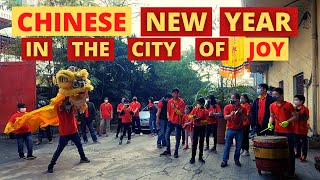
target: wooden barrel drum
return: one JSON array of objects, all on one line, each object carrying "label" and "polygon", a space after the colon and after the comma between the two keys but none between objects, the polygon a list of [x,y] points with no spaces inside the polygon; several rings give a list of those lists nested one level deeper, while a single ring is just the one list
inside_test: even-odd
[{"label": "wooden barrel drum", "polygon": [[265,171],[275,173],[281,173],[288,172],[289,168],[289,154],[288,141],[286,137],[278,136],[259,136],[254,138],[254,146],[255,158],[256,166],[258,170],[258,172],[261,176],[261,171]]}]

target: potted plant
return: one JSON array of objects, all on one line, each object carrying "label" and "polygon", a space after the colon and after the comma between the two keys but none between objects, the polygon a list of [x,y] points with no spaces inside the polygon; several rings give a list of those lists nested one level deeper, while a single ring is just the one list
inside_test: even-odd
[{"label": "potted plant", "polygon": [[315,167],[319,172],[320,170],[320,155],[318,155],[314,157],[315,161]]}]

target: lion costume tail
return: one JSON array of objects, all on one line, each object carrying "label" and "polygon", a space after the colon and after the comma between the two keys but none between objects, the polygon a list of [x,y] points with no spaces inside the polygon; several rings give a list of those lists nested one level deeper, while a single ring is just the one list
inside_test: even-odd
[{"label": "lion costume tail", "polygon": [[25,114],[21,117],[16,118],[16,119],[15,123],[8,123],[5,128],[4,133],[8,134],[23,126],[25,124],[29,124],[31,129],[33,133],[37,131],[39,127],[41,128],[45,127],[49,125],[53,126],[57,126],[59,125],[59,121],[57,113],[58,108],[59,108],[63,101],[65,97],[65,96],[60,93],[58,93],[56,97],[52,99],[51,103],[48,105],[30,112]]}]

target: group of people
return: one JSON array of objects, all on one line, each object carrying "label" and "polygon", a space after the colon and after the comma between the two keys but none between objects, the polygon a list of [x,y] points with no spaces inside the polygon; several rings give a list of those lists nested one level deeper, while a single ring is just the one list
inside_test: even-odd
[{"label": "group of people", "polygon": [[[167,94],[160,100],[156,106],[153,98],[149,98],[150,124],[151,135],[157,134],[157,148],[166,147],[166,150],[159,155],[164,156],[171,156],[171,150],[170,137],[173,131],[175,132],[175,140],[174,157],[179,158],[179,149],[181,138],[182,137],[183,150],[189,149],[189,137],[192,145],[192,151],[189,163],[194,165],[196,156],[198,144],[199,144],[199,154],[198,158],[199,162],[204,163],[203,155],[203,151],[208,151],[215,152],[217,147],[217,129],[219,121],[226,120],[226,128],[224,152],[221,167],[226,167],[228,164],[230,149],[235,138],[235,148],[234,161],[237,166],[241,166],[240,159],[240,155],[249,156],[249,135],[251,129],[251,135],[257,134],[258,136],[267,135],[286,136],[288,140],[290,155],[290,170],[289,175],[294,176],[295,168],[295,158],[300,158],[303,162],[307,156],[307,141],[309,110],[304,104],[306,98],[302,95],[296,95],[294,98],[294,105],[284,100],[283,89],[279,88],[272,89],[272,92],[268,92],[269,88],[267,84],[259,84],[257,91],[258,97],[251,103],[247,95],[235,93],[231,95],[229,104],[224,107],[223,111],[213,95],[203,98],[197,99],[196,106],[186,105],[183,99],[181,98],[179,89],[173,89],[171,94]],[[80,156],[81,162],[86,163],[90,162],[84,153],[78,131],[78,121],[81,121],[81,133],[84,143],[88,142],[86,134],[87,126],[94,142],[98,142],[93,125],[96,120],[96,111],[93,103],[89,102],[89,98],[87,98],[87,108],[84,113],[77,113],[67,97],[58,110],[60,139],[59,144],[48,167],[48,172],[53,173],[53,167],[62,151],[70,139],[77,146]],[[117,139],[121,130],[119,144],[122,144],[123,139],[126,135],[128,138],[127,144],[129,144],[132,135],[137,134],[143,135],[141,130],[139,114],[141,106],[136,97],[133,97],[131,104],[124,96],[117,107],[118,119],[118,125],[116,135]],[[30,128],[27,123],[26,125],[15,131],[17,139],[19,158],[34,159],[32,151],[32,136]],[[100,121],[99,136],[105,135],[110,136],[110,121],[114,118],[113,107],[106,96],[100,107]],[[18,104],[18,112],[11,117],[10,122],[14,123],[15,119],[26,113],[25,104]],[[41,137],[44,132],[47,132],[50,144],[52,142],[52,136],[49,129],[40,129]],[[23,145],[25,143],[27,147],[27,157],[24,156]],[[210,149],[210,139],[211,133],[213,136],[213,145]],[[77,122],[75,115],[77,115]]]}]

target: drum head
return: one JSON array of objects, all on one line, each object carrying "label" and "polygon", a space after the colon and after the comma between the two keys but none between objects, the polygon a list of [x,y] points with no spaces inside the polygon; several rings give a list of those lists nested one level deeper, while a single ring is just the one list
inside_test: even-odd
[{"label": "drum head", "polygon": [[278,142],[283,142],[287,141],[287,137],[283,136],[258,136],[254,138],[254,141],[259,142],[275,142],[273,143]]}]

